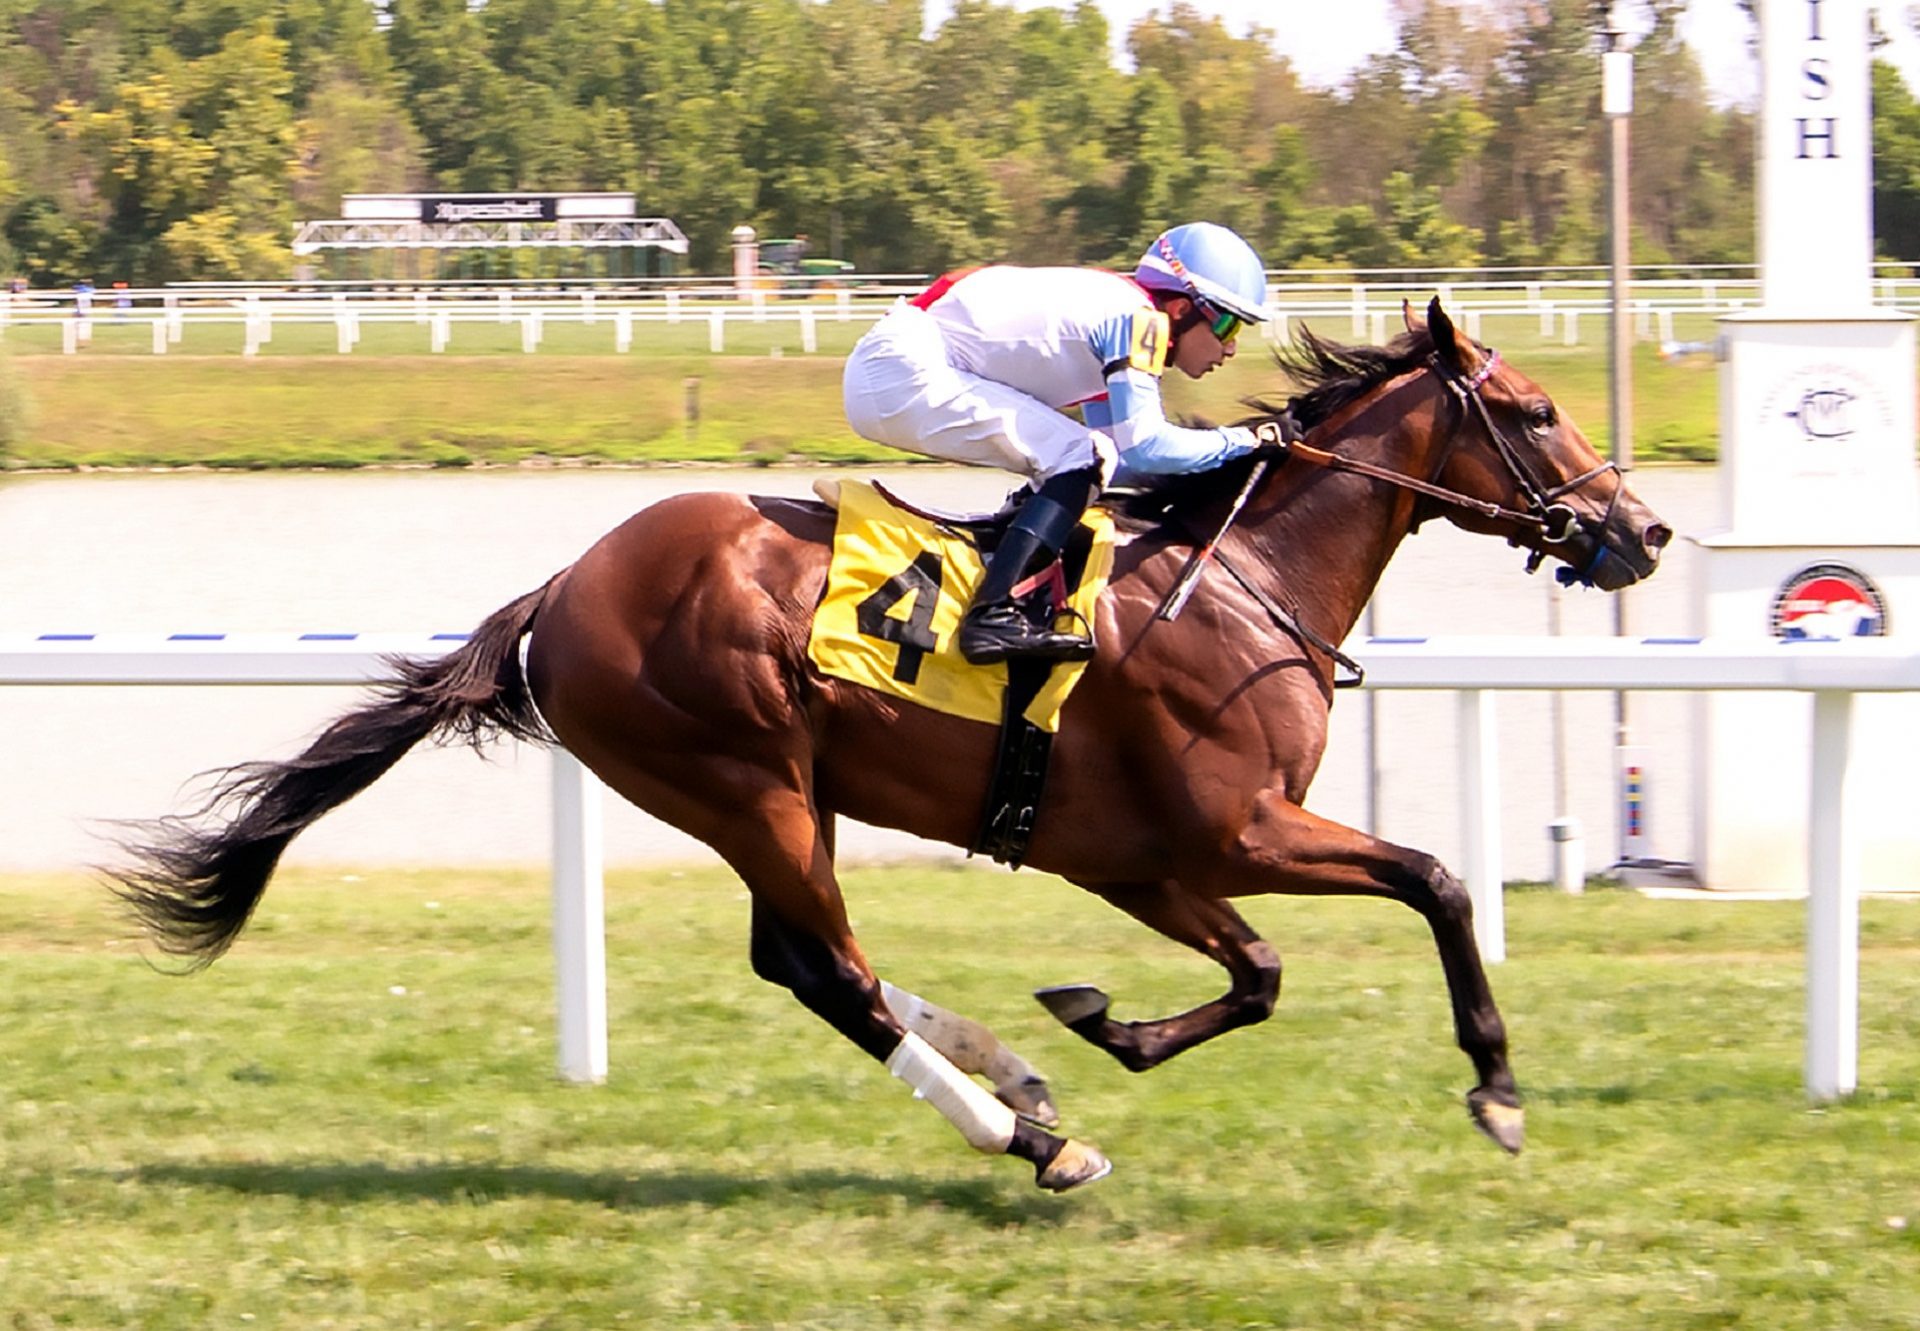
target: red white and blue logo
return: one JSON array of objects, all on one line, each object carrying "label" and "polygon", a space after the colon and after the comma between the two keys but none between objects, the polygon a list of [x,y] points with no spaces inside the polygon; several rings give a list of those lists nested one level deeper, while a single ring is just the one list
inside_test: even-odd
[{"label": "red white and blue logo", "polygon": [[1782,585],[1772,603],[1770,626],[1773,636],[1788,640],[1833,640],[1855,636],[1884,637],[1888,632],[1887,604],[1882,592],[1866,574],[1848,565],[1834,562],[1810,565],[1792,574]]}]

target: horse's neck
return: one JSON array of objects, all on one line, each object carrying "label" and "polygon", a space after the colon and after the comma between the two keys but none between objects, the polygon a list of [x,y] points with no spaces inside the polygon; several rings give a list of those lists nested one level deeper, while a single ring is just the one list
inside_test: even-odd
[{"label": "horse's neck", "polygon": [[[1239,531],[1259,573],[1310,629],[1337,643],[1353,629],[1394,553],[1411,530],[1416,496],[1410,491],[1362,476],[1295,462],[1280,469],[1255,498]],[[1403,380],[1315,434],[1315,445],[1424,480],[1433,455],[1435,414],[1419,408],[1428,398]]]}]

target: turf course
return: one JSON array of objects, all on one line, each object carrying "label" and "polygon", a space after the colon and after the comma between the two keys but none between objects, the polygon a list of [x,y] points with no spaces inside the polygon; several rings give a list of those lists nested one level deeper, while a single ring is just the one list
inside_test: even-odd
[{"label": "turf course", "polygon": [[875,965],[903,983],[984,1019],[1051,1075],[1070,1127],[1115,1157],[1115,1176],[1065,1199],[1037,1193],[1022,1166],[974,1157],[934,1113],[746,967],[744,893],[717,869],[620,872],[608,883],[613,1084],[590,1090],[553,1081],[547,903],[539,873],[289,871],[234,954],[197,978],[164,977],[143,966],[96,889],[75,878],[0,878],[0,1327],[1047,1328],[1912,1328],[1920,1308],[1920,901],[1867,901],[1863,913],[1861,1096],[1818,1111],[1799,1092],[1802,908],[1795,903],[1658,903],[1620,892],[1510,895],[1510,962],[1494,970],[1530,1112],[1528,1153],[1509,1160],[1471,1130],[1459,1098],[1469,1070],[1452,1046],[1437,961],[1418,918],[1382,903],[1254,901],[1249,913],[1288,960],[1277,1017],[1136,1078],[1056,1026],[1024,994],[1037,984],[1090,979],[1116,993],[1121,1017],[1156,1015],[1215,993],[1217,972],[1044,875],[918,867],[850,872],[850,907]]},{"label": "turf course", "polygon": [[[804,354],[795,323],[729,323],[725,355],[708,352],[705,323],[635,325],[631,352],[614,354],[612,322],[548,324],[538,352],[523,353],[517,324],[456,323],[448,353],[428,353],[428,329],[409,320],[364,323],[356,350],[338,354],[331,324],[284,324],[254,358],[241,356],[241,325],[188,325],[179,349],[154,357],[148,325],[97,319],[94,341],[81,355],[60,355],[58,327],[16,325],[0,343],[10,354],[0,368],[17,382],[28,403],[27,419],[4,461],[13,468],[208,466],[225,468],[520,465],[565,462],[645,464],[899,461],[901,454],[860,441],[843,423],[840,392],[842,358],[867,323],[832,321],[822,313],[816,354]],[[1636,455],[1639,461],[1709,461],[1717,451],[1717,368],[1707,355],[1666,363],[1650,343],[1636,348]],[[1607,443],[1607,374],[1603,323],[1586,320],[1582,347],[1541,338],[1535,318],[1489,316],[1481,335],[1545,385],[1600,448]],[[1250,336],[1234,362],[1198,384],[1169,374],[1167,399],[1173,412],[1227,421],[1245,414],[1241,400],[1283,387],[1258,338]],[[1702,316],[1677,320],[1679,338],[1712,337],[1713,321]],[[1319,325],[1330,337],[1350,336],[1344,318]]]}]

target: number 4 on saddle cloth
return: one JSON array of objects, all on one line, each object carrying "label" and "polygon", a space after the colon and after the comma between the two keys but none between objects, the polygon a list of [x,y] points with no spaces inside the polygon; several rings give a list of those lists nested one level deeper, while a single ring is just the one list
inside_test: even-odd
[{"label": "number 4 on saddle cloth", "polygon": [[[1048,752],[1066,700],[1085,670],[1086,662],[1023,661],[985,666],[968,664],[954,641],[961,618],[983,573],[982,540],[990,548],[999,528],[990,521],[943,520],[901,505],[869,482],[844,482],[838,487],[836,528],[826,591],[813,619],[808,657],[822,673],[960,717],[1002,726],[998,759],[974,849],[1016,866],[1023,860],[1045,777]],[[1018,590],[1021,605],[1038,620],[1074,613],[1090,622],[1113,565],[1113,524],[1106,511],[1090,508],[1057,563]]]}]

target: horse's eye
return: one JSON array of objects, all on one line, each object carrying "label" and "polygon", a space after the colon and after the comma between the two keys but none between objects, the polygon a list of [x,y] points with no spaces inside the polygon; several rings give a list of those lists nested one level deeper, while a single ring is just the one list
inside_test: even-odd
[{"label": "horse's eye", "polygon": [[1551,430],[1555,423],[1555,412],[1551,403],[1534,404],[1528,411],[1527,420],[1529,430],[1536,435],[1543,435]]}]

